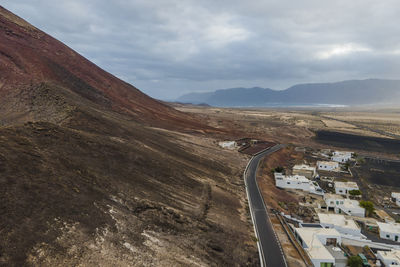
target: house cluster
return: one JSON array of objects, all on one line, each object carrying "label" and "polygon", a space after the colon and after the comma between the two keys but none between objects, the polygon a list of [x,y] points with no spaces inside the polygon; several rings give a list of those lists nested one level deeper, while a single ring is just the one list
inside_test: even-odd
[{"label": "house cluster", "polygon": [[344,151],[336,151],[332,152],[331,156],[326,155],[325,153],[329,152],[325,150],[322,154],[328,157],[330,157],[330,161],[318,161],[317,164],[318,170],[325,171],[337,172],[341,171],[340,164],[344,164],[352,160],[354,156],[354,152]]},{"label": "house cluster", "polygon": [[[317,196],[311,197],[311,206],[316,210],[317,218],[313,215],[314,223],[288,222],[293,234],[308,256],[314,266],[341,266],[346,267],[349,254],[345,249],[347,245],[373,248],[369,253],[373,253],[376,266],[395,266],[400,265],[400,224],[392,221],[378,222],[375,218],[366,218],[366,209],[360,205],[359,197],[361,192],[356,182],[350,181],[334,181],[334,177],[329,182],[329,187],[323,190],[318,183],[319,171],[340,172],[341,165],[348,162],[355,154],[351,152],[337,151],[329,154],[330,161],[317,161],[316,167],[305,164],[295,165],[292,169],[291,174],[274,173],[275,185],[279,188],[290,190],[300,190],[302,195],[312,194]],[[360,225],[368,227],[371,223],[376,230],[375,239],[362,231]],[[393,201],[400,207],[400,193],[393,192],[391,196]],[[364,254],[357,254],[366,265],[368,261]],[[340,173],[333,175],[335,177],[342,177]]]},{"label": "house cluster", "polygon": [[[275,172],[274,174],[276,187],[284,189],[294,189],[301,190],[308,193],[322,196],[325,204],[320,206],[319,208],[324,208],[328,211],[336,213],[361,217],[365,217],[365,209],[361,207],[358,200],[348,198],[351,191],[360,190],[356,182],[342,182],[338,181],[334,183],[335,190],[335,194],[325,193],[316,181],[311,180],[318,176],[316,167],[314,167],[304,164],[300,165],[295,165],[292,170],[292,175],[286,175],[282,173]],[[317,164],[319,169],[322,163],[325,166],[331,165],[326,163],[332,163],[336,166],[340,163],[331,161],[333,162],[321,163],[320,160]],[[352,155],[352,151],[344,155]],[[341,156],[344,152],[340,152]]]},{"label": "house cluster", "polygon": [[276,187],[284,189],[290,189],[301,190],[308,193],[322,196],[325,204],[320,206],[319,208],[324,208],[328,211],[336,213],[361,217],[365,217],[365,209],[361,207],[358,200],[348,198],[352,190],[359,190],[356,182],[334,182],[335,194],[325,193],[316,181],[310,180],[317,176],[316,168],[304,164],[300,165],[295,165],[292,170],[293,175],[287,175],[275,172],[274,174]]},{"label": "house cluster", "polygon": [[[326,266],[347,266],[347,256],[343,245],[356,243],[362,246],[372,247],[375,250],[376,266],[395,266],[400,265],[400,246],[383,244],[377,243],[367,239],[367,237],[362,234],[361,229],[354,220],[347,216],[339,214],[334,214],[318,213],[319,224],[299,224],[299,227],[294,227],[291,223],[290,227],[292,228],[295,237],[306,253],[315,267]],[[382,238],[390,236],[391,240],[399,240],[394,237],[400,235],[400,225],[383,223],[379,223],[379,231]],[[366,262],[368,261],[364,255],[360,255]]]}]

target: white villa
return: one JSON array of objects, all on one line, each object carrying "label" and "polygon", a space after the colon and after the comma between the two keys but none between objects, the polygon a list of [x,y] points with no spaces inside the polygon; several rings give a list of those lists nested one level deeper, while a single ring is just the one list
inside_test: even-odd
[{"label": "white villa", "polygon": [[395,202],[397,206],[400,206],[400,193],[392,192],[391,195],[392,198]]},{"label": "white villa", "polygon": [[335,151],[332,156],[331,159],[333,161],[341,163],[345,163],[352,158],[353,154],[353,152],[343,151]]},{"label": "white villa", "polygon": [[384,265],[385,266],[391,267],[392,266],[396,266],[400,265],[400,250],[392,250],[390,251],[378,251],[377,253],[377,257]]},{"label": "white villa", "polygon": [[336,213],[342,213],[348,215],[360,217],[365,217],[365,209],[361,207],[360,206],[358,201],[356,200],[352,200],[344,198],[342,195],[330,194],[329,193],[324,195],[324,199],[327,207],[328,212],[330,209]]},{"label": "white villa", "polygon": [[398,223],[387,223],[377,222],[379,230],[380,237],[384,239],[388,239],[393,241],[400,242],[400,224]]},{"label": "white villa", "polygon": [[310,179],[316,176],[317,172],[316,171],[316,167],[312,167],[308,165],[304,164],[300,164],[302,165],[295,165],[292,170],[293,175],[299,175],[304,176],[309,179]]},{"label": "white villa", "polygon": [[326,267],[341,266],[338,264],[336,264],[336,259],[332,252],[335,251],[340,251],[343,255],[343,252],[336,246],[341,244],[341,236],[339,232],[335,229],[316,228],[308,227],[302,228],[295,228],[295,235],[298,241],[302,246],[310,258],[312,262],[315,267],[326,266]]},{"label": "white villa", "polygon": [[348,195],[350,191],[355,190],[359,190],[357,183],[353,182],[334,182],[335,189],[335,193],[337,194],[344,195]]},{"label": "white villa", "polygon": [[277,187],[285,189],[296,189],[305,191],[314,194],[320,195],[324,195],[324,191],[319,187],[318,183],[311,181],[305,177],[304,176],[296,175],[288,176],[281,173],[274,173],[276,186]]},{"label": "white villa", "polygon": [[338,162],[330,161],[318,161],[317,164],[318,170],[331,171],[336,171],[336,172],[340,170]]},{"label": "white villa", "polygon": [[337,214],[318,213],[318,216],[321,226],[325,228],[333,228],[337,230],[341,235],[349,235],[359,237],[364,237],[362,236],[360,227],[356,224],[354,220],[350,219],[346,219],[345,215]]}]

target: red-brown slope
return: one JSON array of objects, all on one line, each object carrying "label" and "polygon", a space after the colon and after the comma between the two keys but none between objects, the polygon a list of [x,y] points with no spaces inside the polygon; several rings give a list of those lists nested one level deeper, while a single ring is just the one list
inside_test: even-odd
[{"label": "red-brown slope", "polygon": [[17,90],[24,90],[38,84],[45,83],[57,84],[105,108],[111,108],[115,111],[122,112],[129,115],[133,115],[136,119],[153,125],[170,127],[174,126],[180,129],[202,129],[207,131],[212,129],[198,122],[188,115],[178,111],[146,95],[131,85],[119,79],[100,68],[62,43],[36,28],[7,10],[0,6],[0,104],[5,101],[11,101],[5,96],[18,95]]}]

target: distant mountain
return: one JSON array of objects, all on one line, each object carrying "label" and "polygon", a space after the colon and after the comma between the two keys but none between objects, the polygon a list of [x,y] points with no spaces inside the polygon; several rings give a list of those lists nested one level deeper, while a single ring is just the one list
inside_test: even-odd
[{"label": "distant mountain", "polygon": [[180,102],[197,104],[204,103],[215,106],[259,106],[257,107],[267,106],[315,105],[355,105],[386,104],[384,103],[396,104],[400,99],[400,80],[366,79],[368,80],[351,80],[333,83],[323,83],[301,84],[293,86],[285,90],[279,91],[266,88],[255,87],[251,88],[235,88],[218,90],[214,92],[198,93],[192,93],[184,95],[176,100]]}]

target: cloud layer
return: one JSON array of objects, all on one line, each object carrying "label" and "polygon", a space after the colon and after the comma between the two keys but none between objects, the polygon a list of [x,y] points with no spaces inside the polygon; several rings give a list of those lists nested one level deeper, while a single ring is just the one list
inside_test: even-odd
[{"label": "cloud layer", "polygon": [[2,5],[68,45],[103,68],[136,86],[153,97],[171,99],[191,91],[210,91],[216,89],[243,86],[247,87],[258,86],[283,89],[295,83],[306,82],[323,82],[349,79],[378,78],[399,78],[400,62],[400,5],[396,0],[378,1],[359,0],[347,1],[249,1],[221,0],[217,1],[139,0],[72,0],[64,1],[42,0],[2,0]]}]

